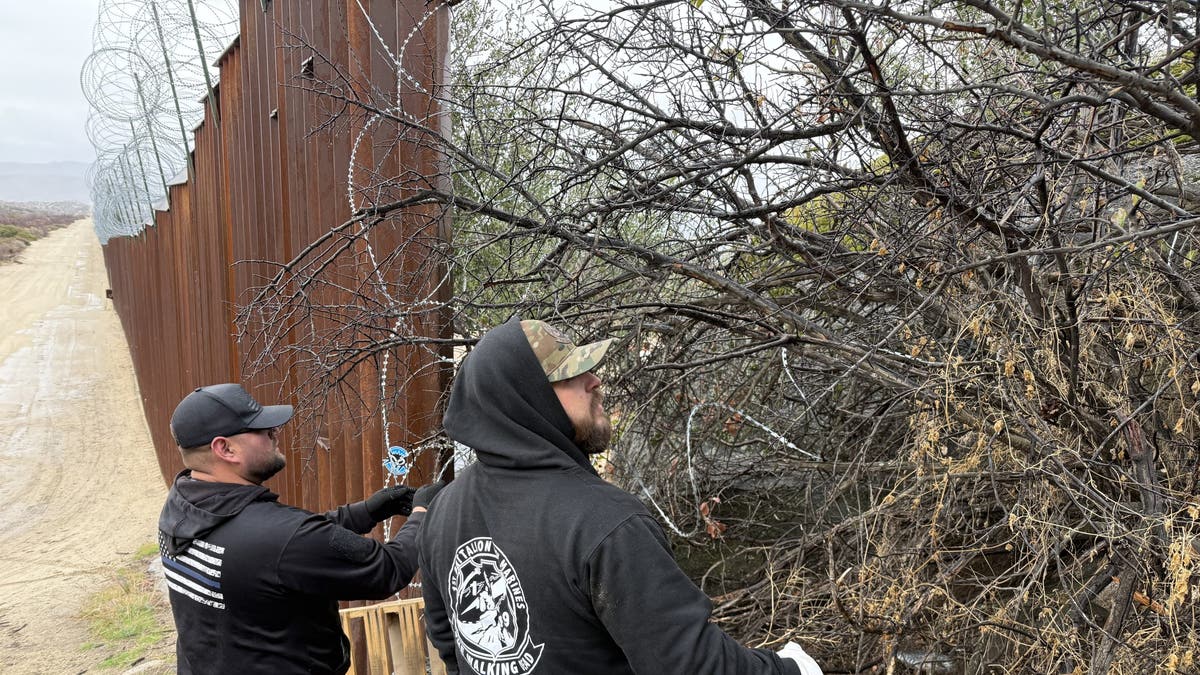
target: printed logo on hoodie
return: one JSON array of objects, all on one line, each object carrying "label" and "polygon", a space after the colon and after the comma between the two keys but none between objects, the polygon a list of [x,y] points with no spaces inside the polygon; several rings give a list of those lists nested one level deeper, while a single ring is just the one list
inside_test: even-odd
[{"label": "printed logo on hoodie", "polygon": [[476,672],[482,675],[524,675],[534,672],[545,644],[533,644],[529,628],[529,611],[521,583],[507,556],[490,537],[480,537],[465,542],[456,549],[447,582],[450,617],[460,657]]},{"label": "printed logo on hoodie", "polygon": [[160,531],[159,536],[159,545],[164,572],[169,589],[200,604],[219,610],[225,610],[224,598],[221,588],[221,582],[224,548],[198,539],[192,541],[191,545],[177,556],[168,555],[164,534]]}]

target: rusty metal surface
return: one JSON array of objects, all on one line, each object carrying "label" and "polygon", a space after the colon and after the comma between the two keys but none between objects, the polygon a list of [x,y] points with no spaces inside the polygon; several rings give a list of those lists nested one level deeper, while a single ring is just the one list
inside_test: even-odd
[{"label": "rusty metal surface", "polygon": [[[196,130],[194,173],[187,183],[169,188],[170,210],[157,212],[154,225],[137,236],[110,239],[104,249],[115,306],[127,334],[146,415],[164,480],[169,480],[183,467],[169,430],[169,417],[176,403],[197,385],[240,380],[263,403],[289,402],[297,384],[286,362],[248,381],[241,376],[248,348],[236,339],[235,314],[250,290],[315,238],[350,217],[346,185],[354,123],[313,131],[327,116],[329,106],[295,83],[304,59],[318,48],[331,60],[327,67],[355,74],[357,85],[395,94],[397,80],[357,2],[318,0],[268,3],[265,14],[259,0],[242,0],[240,38],[220,59],[219,125],[208,119]],[[267,484],[286,502],[318,512],[361,497],[383,485],[383,432],[377,411],[346,409],[330,402],[329,451],[302,440],[298,432],[282,434],[289,467]],[[428,368],[433,358],[413,349],[394,353],[398,371],[420,374],[403,394],[400,409],[391,411],[390,437],[405,444],[429,434],[440,419],[437,400],[447,384],[444,368]],[[375,28],[393,50],[428,8],[424,0],[362,2]],[[444,67],[448,16],[444,9],[424,26],[405,62],[424,58],[411,72],[439,75]],[[409,147],[403,142],[372,158],[387,170],[433,174],[436,157],[428,148]],[[402,218],[393,231],[383,231],[375,246],[398,246],[407,234]],[[410,484],[424,483],[433,470],[433,457],[422,457],[410,477]],[[404,91],[404,104],[430,109],[433,103],[417,91]],[[378,387],[376,372],[367,370],[358,377],[362,388]],[[448,327],[433,320],[424,329],[431,335],[445,335]],[[421,269],[421,260],[399,260],[402,273]],[[380,124],[376,134],[396,133]],[[299,39],[313,48],[296,48]]]}]

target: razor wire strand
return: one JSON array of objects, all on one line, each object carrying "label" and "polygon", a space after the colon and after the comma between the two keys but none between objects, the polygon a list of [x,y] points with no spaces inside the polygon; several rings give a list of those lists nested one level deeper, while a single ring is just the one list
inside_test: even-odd
[{"label": "razor wire strand", "polygon": [[[167,43],[162,28],[162,23],[156,0],[150,0],[150,5],[153,17],[153,22],[161,51],[166,74],[171,93],[171,97],[179,124],[180,138],[181,145],[186,149],[189,145],[189,135],[185,126],[184,117],[180,102],[179,95],[171,63],[171,57],[167,47]],[[188,172],[190,176],[193,172],[193,168],[191,164],[191,154],[187,152],[188,162]]]},{"label": "razor wire strand", "polygon": [[[393,481],[400,485],[406,482],[413,457],[408,450],[391,442],[387,398],[387,375],[389,371],[390,351],[385,351],[380,368],[378,404],[380,410],[384,452],[382,462],[384,473],[383,487],[389,487]],[[376,112],[365,122],[352,143],[347,172],[347,198],[351,214],[358,211],[356,198],[355,174],[360,146],[372,128],[383,118]],[[359,222],[357,234],[364,243],[379,288],[389,306],[398,306],[397,302],[389,292],[370,241],[370,227],[365,220]],[[384,522],[384,539],[391,539],[390,522]],[[393,332],[398,331],[403,319],[401,314],[393,325]]]},{"label": "razor wire strand", "polygon": [[153,223],[154,210],[165,207],[171,178],[186,170],[194,142],[190,133],[204,118],[205,103],[212,103],[212,87],[215,80],[212,65],[237,34],[239,17],[236,0],[207,0],[199,4],[189,0],[101,0],[93,33],[93,50],[81,67],[80,84],[90,108],[86,131],[98,157],[87,177],[94,204],[94,226],[101,243],[118,236],[134,236]]},{"label": "razor wire strand", "polygon": [[[371,115],[353,139],[347,171],[347,196],[350,213],[356,213],[359,209],[357,193],[370,190],[371,186],[358,186],[355,179],[360,147],[369,136],[372,128],[389,114],[417,122],[421,121],[404,109],[401,100],[404,82],[408,82],[419,92],[428,93],[416,78],[404,68],[403,61],[406,52],[413,39],[442,7],[437,2],[418,19],[401,43],[397,51],[393,52],[384,39],[375,23],[360,1],[355,3],[365,20],[376,43],[396,71],[396,84],[395,101],[389,101],[386,108]],[[390,436],[390,423],[387,399],[387,382],[390,369],[391,350],[384,352],[379,375],[379,404],[383,434],[384,487],[388,487],[395,480],[396,484],[406,483],[412,462],[428,447],[413,448],[411,452],[401,446],[392,444]],[[358,234],[363,242],[379,288],[388,306],[397,308],[397,315],[391,329],[393,334],[399,334],[409,313],[401,310],[401,303],[388,291],[389,285],[384,277],[371,242],[369,224],[361,221]],[[427,299],[408,304],[410,308],[429,304]],[[390,524],[385,523],[385,538],[391,538]],[[381,186],[376,186],[376,199]]]},{"label": "razor wire strand", "polygon": [[[717,401],[701,401],[692,406],[687,417],[684,435],[684,450],[688,482],[691,488],[692,500],[698,511],[704,499],[699,488],[693,458],[699,451],[693,448],[693,442],[695,419],[700,412],[706,409],[717,409],[740,417],[740,421],[759,428],[779,444],[798,454],[815,461],[821,461],[820,456],[799,447],[780,432],[754,418],[744,410]],[[641,497],[653,507],[670,530],[681,538],[690,539],[701,530],[697,526],[686,532],[675,523],[659,503],[652,487],[647,485],[636,468],[632,468],[631,479],[639,488]]]},{"label": "razor wire strand", "polygon": [[[85,130],[98,158],[87,174],[93,199],[95,231],[102,243],[114,237],[135,235],[152,224],[154,211],[165,207],[172,178],[188,168],[193,141],[189,131],[204,120],[205,106],[213,104],[214,63],[238,33],[239,3],[233,0],[101,0],[93,33],[93,50],[81,67],[80,84],[91,109]],[[400,103],[402,84],[428,94],[420,79],[403,67],[404,56],[414,39],[443,6],[436,2],[416,22],[393,53],[365,9],[359,4],[374,37],[396,69],[397,96],[385,112],[417,121]],[[413,448],[413,455],[393,453],[385,397],[390,354],[384,354],[380,386],[386,460],[397,460],[395,466],[404,470],[423,448]],[[354,140],[346,189],[352,212],[357,210],[355,178],[358,150],[377,121],[378,114],[366,124]],[[388,290],[365,227],[361,234],[385,300],[392,306],[400,305]],[[392,330],[400,331],[406,314],[401,311]],[[385,485],[397,476],[389,470]]]}]

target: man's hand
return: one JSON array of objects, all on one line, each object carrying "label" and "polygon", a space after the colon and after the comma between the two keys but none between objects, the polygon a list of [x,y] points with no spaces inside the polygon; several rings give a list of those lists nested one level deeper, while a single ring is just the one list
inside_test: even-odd
[{"label": "man's hand", "polygon": [[404,486],[392,486],[378,491],[366,499],[364,503],[370,517],[377,522],[381,522],[393,516],[407,516],[411,513],[414,502],[414,495],[418,492],[412,488]]},{"label": "man's hand", "polygon": [[427,509],[430,503],[436,495],[446,484],[442,481],[437,481],[421,487],[416,490],[416,494],[413,498],[413,509]]},{"label": "man's hand", "polygon": [[819,665],[795,642],[789,641],[785,647],[778,652],[780,657],[791,660],[799,666],[802,675],[823,675]]}]

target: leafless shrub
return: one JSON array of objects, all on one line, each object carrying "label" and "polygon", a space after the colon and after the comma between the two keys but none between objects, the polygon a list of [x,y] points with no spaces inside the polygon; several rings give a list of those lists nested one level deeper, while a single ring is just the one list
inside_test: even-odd
[{"label": "leafless shrub", "polygon": [[[461,346],[515,312],[571,325],[581,339],[620,334],[625,347],[605,375],[620,435],[609,460],[617,480],[644,498],[678,540],[680,557],[716,601],[718,619],[748,642],[802,639],[830,670],[861,672],[931,658],[963,672],[1195,672],[1197,522],[1197,395],[1200,391],[1194,138],[1200,130],[1194,6],[1178,3],[996,5],[987,2],[668,0],[591,9],[552,3],[514,13],[480,4],[457,5],[452,78],[433,90],[440,112],[430,117],[328,78],[313,90],[343,105],[333,123],[393,125],[392,138],[443,153],[447,170],[440,176],[384,175],[352,187],[359,214],[295,259],[245,312],[269,328],[321,317],[336,328],[303,344],[316,384],[403,343],[447,347],[411,326],[415,315],[450,321]],[[452,221],[453,246],[443,247],[428,221],[407,242],[429,257],[427,269],[338,280],[334,260],[361,252],[376,226],[438,216]],[[326,307],[299,287],[355,284],[365,300],[355,308]],[[405,309],[387,299],[401,283],[421,283],[427,304]]]}]

